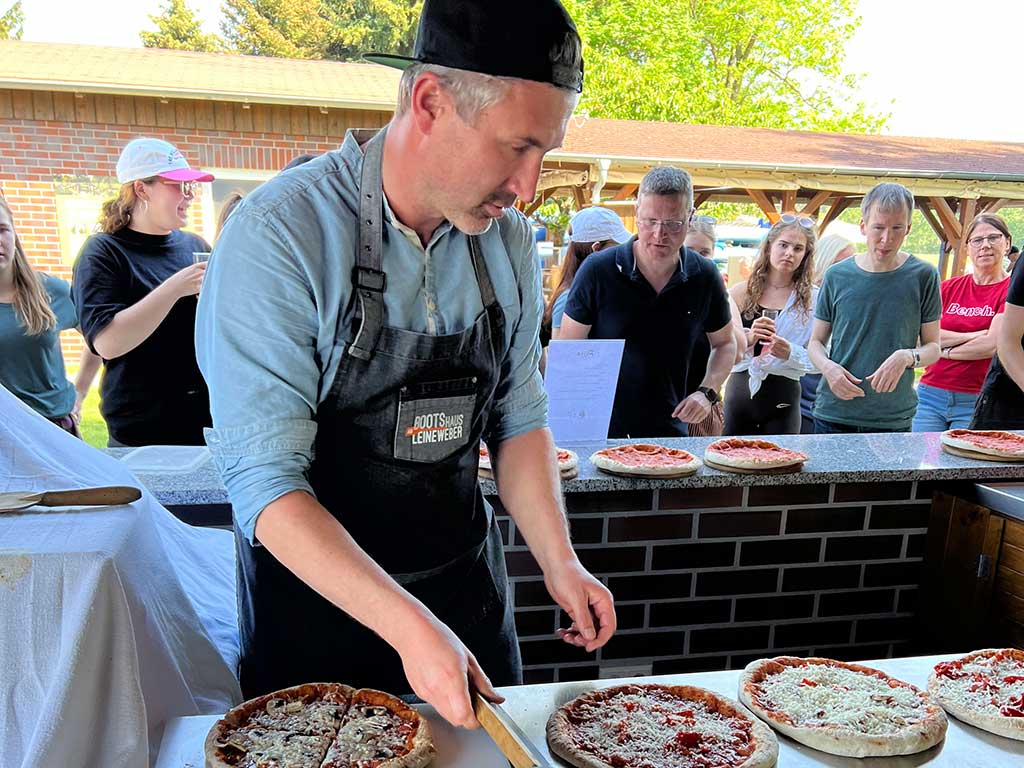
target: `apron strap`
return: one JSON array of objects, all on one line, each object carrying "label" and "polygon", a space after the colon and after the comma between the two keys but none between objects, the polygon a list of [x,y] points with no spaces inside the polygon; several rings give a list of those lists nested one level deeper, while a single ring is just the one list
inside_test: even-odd
[{"label": "apron strap", "polygon": [[469,242],[471,258],[479,289],[484,310],[497,302],[496,295],[477,236],[469,236]]},{"label": "apron strap", "polygon": [[384,139],[386,132],[386,126],[364,145],[364,157],[361,177],[359,207],[359,242],[352,279],[358,301],[355,322],[357,330],[347,348],[348,354],[365,361],[372,358],[384,323],[384,309],[383,294],[387,286],[386,273],[382,271],[382,248],[384,215],[382,181],[382,158]]}]

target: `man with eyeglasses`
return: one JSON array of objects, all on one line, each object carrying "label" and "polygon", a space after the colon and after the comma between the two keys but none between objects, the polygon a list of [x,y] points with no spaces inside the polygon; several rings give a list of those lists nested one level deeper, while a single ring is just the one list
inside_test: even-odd
[{"label": "man with eyeglasses", "polygon": [[914,369],[930,365],[939,359],[941,303],[939,278],[936,268],[899,249],[910,229],[915,198],[904,186],[886,181],[872,188],[863,198],[861,229],[867,240],[867,250],[826,270],[815,310],[815,318],[808,350],[810,359],[822,373],[814,409],[816,433],[910,432],[918,401],[914,386]]},{"label": "man with eyeglasses", "polygon": [[[586,260],[574,280],[562,322],[560,339],[625,339],[625,346],[608,434],[610,438],[646,438],[687,436],[688,426],[706,419],[734,362],[735,348],[728,297],[714,262],[683,246],[692,212],[692,184],[687,172],[667,166],[652,169],[640,183],[637,204],[638,236],[621,245],[595,254]],[[700,386],[692,394],[686,395],[687,374],[696,343],[704,336],[712,347]]]}]

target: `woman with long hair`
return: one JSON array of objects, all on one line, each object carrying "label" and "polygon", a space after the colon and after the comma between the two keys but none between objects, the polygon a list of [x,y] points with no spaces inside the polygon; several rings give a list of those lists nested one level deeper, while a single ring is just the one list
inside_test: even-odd
[{"label": "woman with long hair", "polygon": [[100,363],[99,358],[84,350],[74,385],[67,379],[59,332],[77,327],[78,323],[67,282],[56,277],[34,270],[29,262],[15,228],[13,213],[6,200],[0,194],[0,383],[37,412],[73,435],[80,437],[79,425],[82,405]]},{"label": "woman with long hair", "polygon": [[1004,269],[1004,260],[1012,244],[1012,237],[1005,221],[1000,215],[982,213],[973,218],[965,233],[964,240],[973,269],[973,273],[947,279],[941,285],[942,315],[940,321],[940,359],[927,368],[917,387],[918,405],[911,427],[914,432],[938,432],[969,427],[987,373],[997,346],[999,331],[1004,319],[1005,304],[1010,283],[1009,274]]},{"label": "woman with long hair", "polygon": [[816,290],[812,284],[815,243],[814,221],[808,217],[784,214],[771,229],[762,243],[749,279],[734,286],[729,292],[739,307],[746,338],[744,359],[734,367],[726,387],[724,435],[757,435],[794,434],[800,432],[800,377],[813,369],[806,352],[811,330]]},{"label": "woman with long hair", "polygon": [[213,181],[212,175],[192,169],[174,145],[151,137],[131,140],[117,162],[117,180],[122,184],[117,198],[103,205],[100,230],[85,242],[75,265],[72,293],[87,343],[106,363],[101,388],[101,411],[107,423],[110,446],[160,444],[203,445],[203,428],[211,426],[208,392],[196,362],[194,336],[197,296],[207,264],[192,255],[211,251],[209,244],[197,235],[182,231],[197,182]]},{"label": "woman with long hair", "polygon": [[[832,265],[840,262],[854,255],[854,246],[848,239],[836,234],[829,234],[817,241],[814,251],[812,284],[816,287],[820,287],[825,273]],[[800,402],[801,416],[801,434],[815,434],[813,409],[817,394],[817,390],[821,377],[821,373],[808,373],[800,378],[801,392]]]},{"label": "woman with long hair", "polygon": [[624,226],[618,215],[610,209],[592,205],[575,213],[569,222],[570,240],[562,264],[559,282],[552,292],[542,317],[541,328],[542,346],[546,346],[549,339],[558,339],[562,318],[574,277],[584,259],[591,254],[630,240],[633,236]]}]

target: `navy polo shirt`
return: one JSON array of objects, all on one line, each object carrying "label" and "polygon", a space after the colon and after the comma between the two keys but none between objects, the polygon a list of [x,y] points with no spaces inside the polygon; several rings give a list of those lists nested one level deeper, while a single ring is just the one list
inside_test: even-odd
[{"label": "navy polo shirt", "polygon": [[573,281],[565,311],[576,322],[591,326],[589,339],[625,339],[625,345],[609,430],[609,438],[645,438],[686,436],[687,425],[672,416],[672,412],[685,396],[689,364],[698,340],[730,323],[730,309],[724,284],[713,261],[688,248],[681,249],[678,269],[661,292],[657,294],[636,266],[633,251],[634,240],[589,256],[582,264]]}]

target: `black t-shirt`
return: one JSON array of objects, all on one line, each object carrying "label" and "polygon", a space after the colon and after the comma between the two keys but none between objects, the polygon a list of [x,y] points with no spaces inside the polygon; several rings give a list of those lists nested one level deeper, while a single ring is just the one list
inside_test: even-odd
[{"label": "black t-shirt", "polygon": [[700,364],[694,358],[694,351],[707,333],[719,330],[730,322],[729,302],[720,274],[712,261],[689,249],[680,250],[680,267],[658,295],[636,267],[633,252],[634,240],[589,256],[575,276],[564,314],[582,324],[591,326],[589,339],[625,339],[625,345],[608,437],[648,438],[686,436],[686,424],[672,417],[672,411],[687,394],[687,377],[690,366]]},{"label": "black t-shirt", "polygon": [[[996,398],[1000,412],[1016,415],[1012,428],[1019,428],[1016,423],[1024,416],[1024,394],[1004,368],[997,353],[994,356],[982,388],[982,395]],[[1023,259],[1018,259],[1013,268],[1005,303],[1024,308],[1024,269],[1019,266]],[[1024,338],[1021,345],[1024,346]]]},{"label": "black t-shirt", "polygon": [[[106,362],[101,388],[101,409],[112,439],[127,445],[171,444],[203,445],[202,428],[211,426],[208,392],[196,361],[194,335],[197,298],[192,296],[180,298],[153,334],[130,352]],[[95,234],[85,242],[74,267],[72,293],[83,335],[94,353],[94,340],[118,312],[136,304],[175,273],[193,263],[193,251],[210,252],[210,247],[199,235],[175,230],[167,236],[143,234],[125,227],[114,234]]]}]

